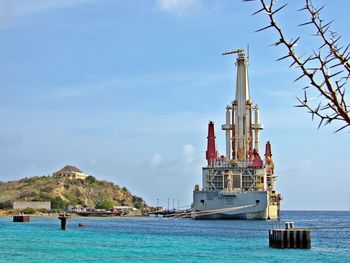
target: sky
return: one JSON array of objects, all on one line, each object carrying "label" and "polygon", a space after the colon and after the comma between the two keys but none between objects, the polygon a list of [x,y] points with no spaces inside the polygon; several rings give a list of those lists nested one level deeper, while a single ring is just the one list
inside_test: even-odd
[{"label": "sky", "polygon": [[[224,133],[219,129],[225,118],[225,107],[234,99],[235,85],[235,56],[220,56],[225,51],[249,46],[249,75],[251,99],[260,106],[261,121],[264,126],[261,136],[261,148],[267,140],[271,141],[278,189],[283,196],[282,209],[335,210],[350,210],[350,176],[348,167],[349,155],[349,130],[335,133],[336,125],[317,129],[318,124],[304,109],[292,107],[297,104],[296,96],[303,96],[303,83],[292,81],[299,76],[297,69],[288,69],[289,61],[275,62],[286,51],[281,47],[269,47],[277,38],[272,30],[259,33],[253,32],[267,24],[265,15],[251,16],[259,4],[228,0],[138,0],[1,0],[0,7],[0,181],[16,180],[25,177],[48,175],[68,164],[75,165],[87,174],[127,187],[131,192],[144,198],[148,204],[167,206],[167,201],[184,206],[191,205],[194,184],[201,184],[201,167],[205,165],[207,126],[209,119],[215,122],[219,152],[224,153]],[[309,36],[313,30],[297,28],[297,24],[305,22],[306,15],[295,10],[302,8],[304,1],[292,1],[277,18],[289,37],[305,34],[298,51],[307,53],[318,47],[317,39]],[[325,20],[335,20],[333,28],[343,35],[342,43],[349,44],[348,17],[349,1],[339,0],[336,5],[327,5],[323,12]],[[326,0],[314,0],[315,5],[322,6]]]}]

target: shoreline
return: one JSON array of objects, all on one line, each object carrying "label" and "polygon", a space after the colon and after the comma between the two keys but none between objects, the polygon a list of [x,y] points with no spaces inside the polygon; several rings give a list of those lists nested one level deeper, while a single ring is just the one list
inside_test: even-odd
[{"label": "shoreline", "polygon": [[[143,216],[133,216],[129,215],[123,216],[85,216],[78,215],[78,214],[71,213],[69,214],[71,218],[148,218],[150,217],[145,215]],[[25,216],[29,216],[33,218],[58,218],[58,217],[60,213],[53,213],[49,214],[25,214]],[[7,218],[7,217],[11,218],[15,215],[16,215],[15,213],[9,214],[1,213],[1,210],[0,213],[0,218]]]}]

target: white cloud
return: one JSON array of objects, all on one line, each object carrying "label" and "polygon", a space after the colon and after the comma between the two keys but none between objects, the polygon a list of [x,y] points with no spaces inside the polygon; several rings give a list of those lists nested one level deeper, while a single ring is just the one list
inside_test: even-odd
[{"label": "white cloud", "polygon": [[175,171],[181,171],[186,174],[193,171],[193,167],[197,167],[198,161],[198,156],[196,156],[196,151],[194,146],[190,144],[186,144],[181,147],[181,151],[179,153],[172,155],[165,155],[158,153],[153,154],[149,160],[147,166],[152,169],[156,170],[162,174],[165,172],[176,173]]},{"label": "white cloud", "polygon": [[200,0],[156,0],[156,3],[161,10],[181,16],[186,15],[187,15],[197,10],[200,6]]},{"label": "white cloud", "polygon": [[157,168],[161,166],[163,162],[163,158],[161,154],[156,153],[156,154],[153,155],[150,161],[150,164],[149,164],[151,168]]},{"label": "white cloud", "polygon": [[182,147],[182,156],[184,160],[185,163],[189,163],[189,164],[194,162],[195,158],[195,149],[193,145],[187,144]]},{"label": "white cloud", "polygon": [[200,183],[201,169],[203,162],[202,154],[198,154],[199,150],[191,144],[183,144],[177,151],[174,149],[170,152],[165,151],[158,153],[154,153],[151,158],[138,167],[142,172],[134,172],[134,174],[140,174],[140,177],[129,177],[129,179],[135,181],[126,183],[126,185],[138,185],[133,182],[142,182],[142,189],[140,188],[143,197],[151,204],[155,204],[156,200],[159,199],[160,203],[163,207],[167,207],[167,199],[179,200],[181,206],[187,206],[191,204],[192,198],[191,194],[194,185]]}]

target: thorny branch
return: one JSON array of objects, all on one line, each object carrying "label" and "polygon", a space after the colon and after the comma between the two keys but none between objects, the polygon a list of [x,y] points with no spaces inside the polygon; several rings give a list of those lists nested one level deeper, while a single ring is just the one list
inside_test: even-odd
[{"label": "thorny branch", "polygon": [[[281,44],[287,48],[287,55],[277,59],[279,61],[290,57],[293,63],[289,66],[297,68],[301,71],[301,75],[295,81],[306,78],[309,83],[304,89],[304,98],[297,98],[300,104],[295,106],[306,108],[312,115],[312,120],[316,115],[320,120],[318,128],[336,121],[341,122],[341,127],[334,132],[337,132],[350,126],[350,111],[347,103],[346,90],[347,83],[350,77],[350,65],[349,61],[350,55],[350,45],[343,47],[339,47],[338,43],[341,37],[335,32],[329,29],[333,21],[326,23],[319,17],[324,6],[318,9],[313,5],[311,0],[305,0],[305,6],[297,11],[306,11],[309,17],[308,21],[299,25],[300,26],[310,25],[314,27],[316,32],[314,36],[320,38],[321,42],[321,46],[308,57],[305,60],[302,56],[298,56],[295,50],[296,45],[300,38],[292,39],[288,41],[284,32],[276,21],[276,14],[287,6],[287,4],[277,7],[276,0],[243,0],[247,2],[254,1],[261,3],[261,8],[252,15],[255,15],[261,12],[265,13],[268,17],[270,21],[269,25],[258,30],[256,32],[263,31],[270,28],[274,28],[277,32],[279,37],[278,41],[272,44],[272,46],[277,46]],[[318,103],[312,102],[308,95],[312,91],[318,92]],[[330,70],[336,72],[331,75]]]}]

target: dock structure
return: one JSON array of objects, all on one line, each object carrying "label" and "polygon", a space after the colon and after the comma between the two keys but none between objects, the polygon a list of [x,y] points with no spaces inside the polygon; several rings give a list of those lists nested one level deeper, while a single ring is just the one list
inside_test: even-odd
[{"label": "dock structure", "polygon": [[155,217],[175,218],[191,218],[191,214],[192,210],[190,209],[186,209],[184,210],[165,210],[153,211],[148,213],[148,216]]},{"label": "dock structure", "polygon": [[310,229],[300,228],[294,228],[294,222],[287,222],[285,229],[275,229],[269,230],[269,246],[273,248],[292,248],[311,249],[311,233]]},{"label": "dock structure", "polygon": [[30,222],[30,216],[26,215],[14,215],[13,218],[13,222]]},{"label": "dock structure", "polygon": [[61,230],[66,230],[67,226],[67,222],[70,217],[70,215],[68,215],[65,213],[61,214],[60,214],[58,218],[60,221],[61,219]]}]

